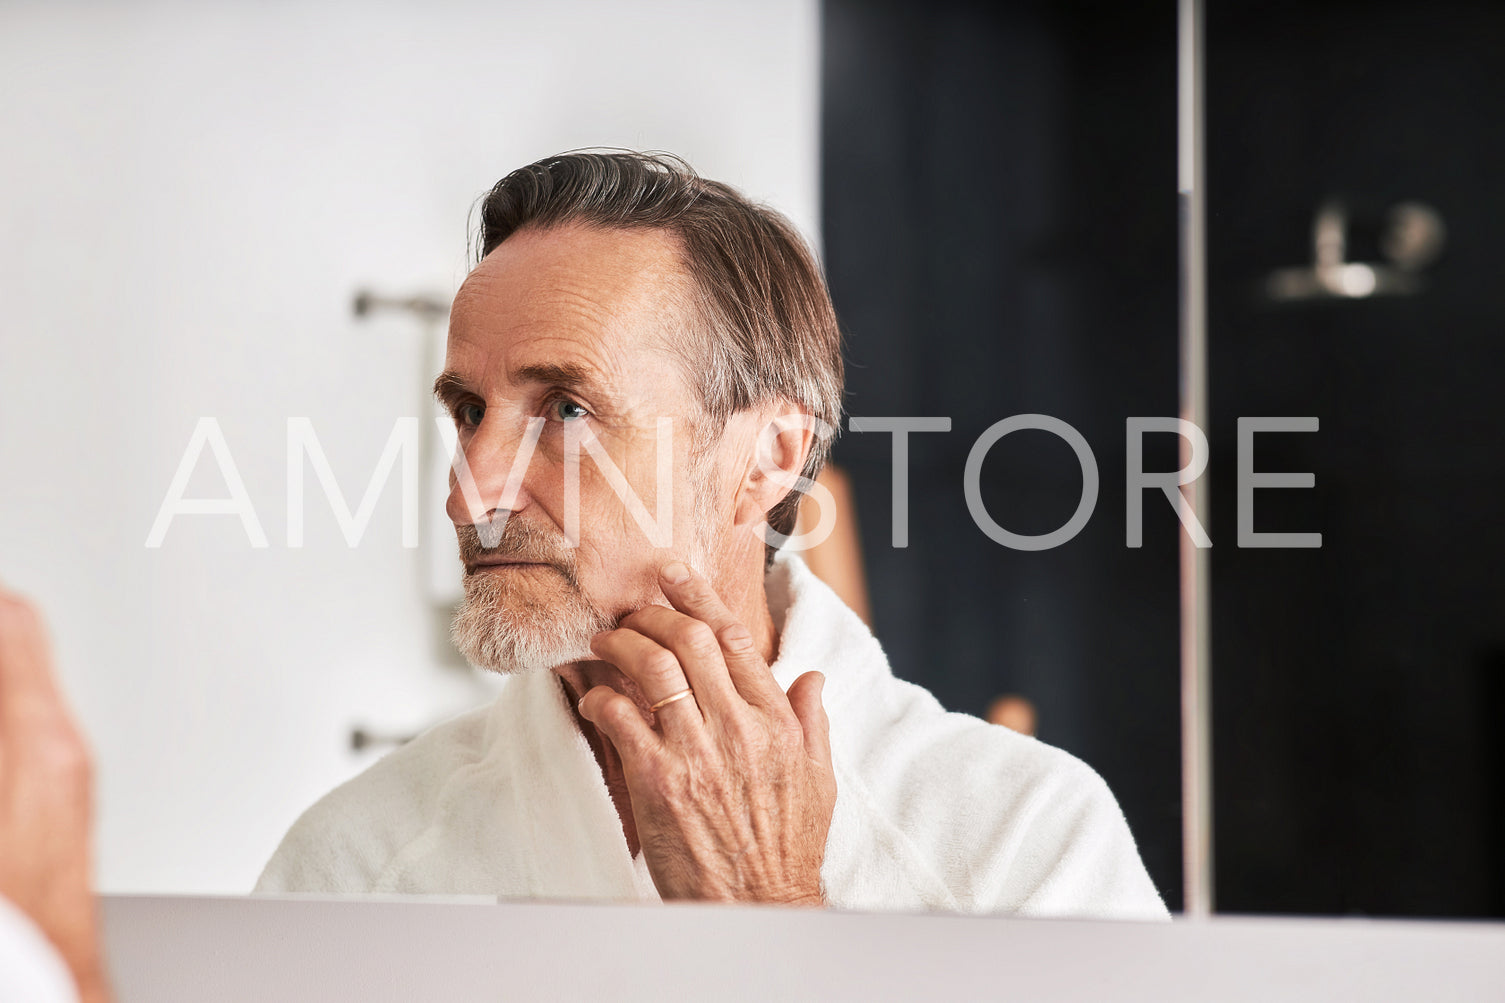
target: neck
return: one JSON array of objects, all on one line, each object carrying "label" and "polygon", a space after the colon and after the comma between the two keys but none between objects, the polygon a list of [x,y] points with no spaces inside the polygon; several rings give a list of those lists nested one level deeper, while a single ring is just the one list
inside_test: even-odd
[{"label": "neck", "polygon": [[[575,721],[594,752],[604,780],[620,816],[629,850],[635,857],[640,850],[622,763],[615,749],[596,727],[581,717],[576,707],[584,695],[597,685],[607,685],[631,698],[647,720],[652,719],[649,709],[652,702],[641,693],[634,682],[609,663],[592,659],[564,664],[553,670],[562,681]],[[759,558],[759,573],[740,576],[738,581],[717,581],[717,591],[730,612],[750,630],[766,663],[772,664],[777,655],[778,637],[768,605]]]}]

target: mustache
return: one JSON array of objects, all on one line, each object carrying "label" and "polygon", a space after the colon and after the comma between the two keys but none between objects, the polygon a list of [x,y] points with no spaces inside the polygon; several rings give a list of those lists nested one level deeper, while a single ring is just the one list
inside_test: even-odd
[{"label": "mustache", "polygon": [[484,527],[465,525],[457,527],[459,555],[468,575],[481,559],[498,557],[522,562],[548,564],[563,573],[573,586],[577,584],[574,549],[569,547],[565,538],[516,519],[507,518],[499,531],[495,523]]}]

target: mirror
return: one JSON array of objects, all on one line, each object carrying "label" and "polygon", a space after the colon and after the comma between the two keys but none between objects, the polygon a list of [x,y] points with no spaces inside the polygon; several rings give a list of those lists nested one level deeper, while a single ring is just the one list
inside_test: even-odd
[{"label": "mirror", "polygon": [[[907,545],[896,546],[895,433],[876,424],[843,433],[833,456],[854,508],[870,618],[897,674],[930,690],[947,709],[1008,720],[1097,769],[1122,805],[1151,879],[1170,908],[1180,909],[1177,517],[1149,491],[1137,547],[1126,527],[1129,417],[1177,414],[1176,17],[1164,4],[1136,3],[1088,13],[1055,5],[803,3],[469,6],[346,13],[243,6],[9,9],[1,15],[7,89],[26,98],[0,112],[16,152],[2,198],[15,236],[5,249],[4,481],[0,571],[48,610],[69,691],[100,758],[99,885],[110,892],[244,893],[302,809],[415,733],[490,698],[496,681],[459,665],[445,639],[459,571],[436,502],[442,473],[428,392],[447,303],[468,269],[466,221],[478,196],[507,171],[549,153],[587,145],[666,149],[781,210],[818,243],[848,342],[847,412],[858,417],[947,417],[950,430],[916,429],[908,438]],[[1143,436],[1143,471],[1177,470],[1175,436]],[[220,512],[190,513],[172,499],[241,499]],[[1395,223],[1394,244],[1426,245],[1413,223]],[[1214,462],[1231,463],[1236,450],[1215,438]],[[1017,414],[1053,419],[1004,427]]]}]

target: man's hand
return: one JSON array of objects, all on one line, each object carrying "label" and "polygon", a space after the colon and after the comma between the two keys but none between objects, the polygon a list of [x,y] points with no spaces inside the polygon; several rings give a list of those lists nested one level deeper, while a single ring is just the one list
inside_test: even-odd
[{"label": "man's hand", "polygon": [[820,870],[837,793],[829,741],[829,723],[821,703],[824,675],[806,672],[784,694],[745,627],[735,619],[705,580],[679,563],[666,566],[660,584],[675,610],[651,605],[625,618],[619,628],[596,636],[592,646],[597,657],[617,667],[652,704],[690,688],[694,696],[665,704],[648,721],[633,700],[607,686],[595,686],[580,700],[579,712],[609,739],[621,757],[639,840],[662,898],[821,905]]},{"label": "man's hand", "polygon": [[90,881],[91,771],[88,752],[56,688],[45,630],[36,609],[21,597],[0,588],[0,894],[26,913],[55,946],[73,974],[82,1000],[89,1003],[107,998],[99,946],[97,912]]}]

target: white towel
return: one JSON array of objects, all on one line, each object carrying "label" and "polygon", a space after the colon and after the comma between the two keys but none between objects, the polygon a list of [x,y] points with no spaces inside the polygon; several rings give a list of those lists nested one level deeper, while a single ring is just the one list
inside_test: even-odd
[{"label": "white towel", "polygon": [[[945,712],[927,691],[893,677],[881,648],[863,623],[797,557],[781,554],[768,574],[767,592],[781,642],[773,673],[785,689],[806,670],[824,671],[838,794],[821,877],[827,900],[833,907],[866,910],[928,910],[1128,918],[1165,918],[1168,912],[1143,867],[1122,812],[1100,776],[1064,751],[972,717]],[[552,672],[511,677],[494,703],[435,727],[321,799],[294,824],[260,878],[256,892],[482,894],[512,898],[655,900],[659,898],[641,858],[633,860],[594,754],[573,721],[561,683]]]}]

